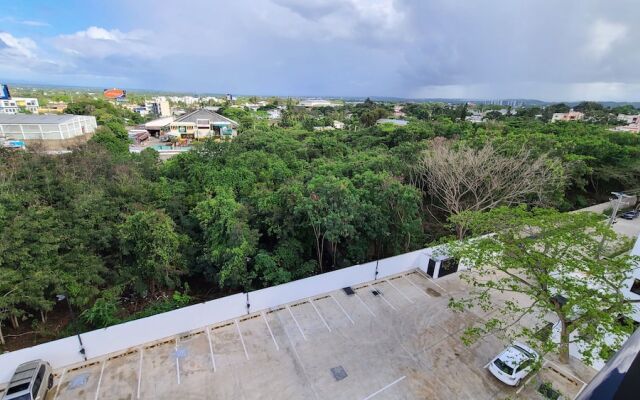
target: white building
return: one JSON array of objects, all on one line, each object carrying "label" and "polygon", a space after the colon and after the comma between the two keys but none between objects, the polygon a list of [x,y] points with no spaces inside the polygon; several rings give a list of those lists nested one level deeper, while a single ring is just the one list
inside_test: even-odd
[{"label": "white building", "polygon": [[574,121],[583,120],[584,118],[584,113],[575,111],[572,109],[567,113],[554,113],[552,117],[551,122],[562,121]]},{"label": "white building", "polygon": [[634,115],[618,114],[617,117],[618,120],[627,124],[627,125],[636,124],[640,123],[640,115]]},{"label": "white building", "polygon": [[305,99],[307,100],[302,100],[298,102],[298,106],[309,108],[324,107],[335,107],[339,105],[324,99]]},{"label": "white building", "polygon": [[161,117],[167,117],[171,116],[171,108],[169,102],[166,97],[162,96],[155,98],[150,102],[148,102],[146,106],[150,112]]},{"label": "white building", "polygon": [[68,139],[84,135],[95,131],[97,127],[96,118],[92,116],[74,115],[65,114],[61,115],[42,115],[20,114],[6,115],[8,114],[0,114],[0,136],[4,135],[8,139],[37,140],[61,140]]},{"label": "white building", "polygon": [[27,98],[13,97],[12,99],[14,100],[16,104],[20,109],[24,109],[32,113],[37,114],[39,111],[39,103],[37,98]]},{"label": "white building", "polygon": [[19,112],[20,110],[15,100],[11,99],[3,99],[5,100],[0,100],[0,114],[15,114]]}]

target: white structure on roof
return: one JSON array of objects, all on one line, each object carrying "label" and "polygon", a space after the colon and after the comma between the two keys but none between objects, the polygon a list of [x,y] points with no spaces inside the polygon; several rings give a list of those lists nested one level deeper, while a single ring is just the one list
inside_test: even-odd
[{"label": "white structure on roof", "polygon": [[334,107],[338,106],[338,104],[330,102],[330,101],[323,99],[308,99],[304,100],[300,100],[298,103],[298,106],[310,108],[323,107]]},{"label": "white structure on roof", "polygon": [[38,140],[60,140],[73,138],[94,132],[97,127],[96,118],[92,116],[74,115],[65,114],[61,115],[40,115],[18,114],[10,115],[4,114],[0,114],[0,135],[4,135],[9,139]]}]

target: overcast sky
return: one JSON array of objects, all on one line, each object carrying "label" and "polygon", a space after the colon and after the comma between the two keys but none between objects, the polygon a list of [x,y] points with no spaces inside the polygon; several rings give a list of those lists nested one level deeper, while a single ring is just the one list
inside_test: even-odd
[{"label": "overcast sky", "polygon": [[61,0],[3,1],[0,22],[0,81],[149,89],[175,91],[304,96],[371,96],[485,98],[534,98],[544,100],[603,100],[640,101],[640,8],[635,0],[295,0],[152,0]]}]

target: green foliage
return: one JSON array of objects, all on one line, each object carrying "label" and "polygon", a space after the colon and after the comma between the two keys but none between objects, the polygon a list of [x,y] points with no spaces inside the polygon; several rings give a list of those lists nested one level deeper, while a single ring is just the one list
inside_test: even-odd
[{"label": "green foliage", "polygon": [[[434,140],[450,139],[457,146],[479,149],[489,141],[504,157],[514,157],[524,145],[535,157],[544,154],[560,161],[569,184],[557,192],[559,208],[567,210],[606,199],[610,190],[623,190],[640,184],[640,140],[636,134],[608,131],[605,122],[546,124],[534,116],[568,107],[564,105],[527,110],[520,109],[492,123],[474,124],[462,121],[469,109],[443,104],[404,104],[410,124],[403,127],[375,125],[376,119],[393,115],[393,105],[369,100],[361,104],[309,109],[299,107],[289,98],[278,126],[271,126],[261,113],[228,106],[219,111],[241,124],[241,134],[231,142],[208,141],[195,145],[193,150],[161,163],[157,152],[149,148],[139,154],[129,154],[125,126],[141,122],[140,116],[109,102],[62,92],[51,99],[69,101],[69,113],[95,115],[100,126],[90,142],[69,154],[53,156],[26,152],[2,152],[0,159],[0,324],[20,324],[54,308],[56,294],[65,292],[81,316],[81,323],[96,327],[106,326],[131,317],[125,304],[147,304],[135,317],[174,308],[189,301],[165,297],[190,282],[199,282],[198,289],[210,296],[264,287],[421,248],[424,244],[450,234],[445,215],[426,211],[437,197],[421,186],[416,164]],[[331,125],[335,119],[346,123],[347,130],[313,131],[310,127]],[[610,112],[585,103],[585,113]],[[201,282],[208,282],[215,290],[209,293]]]},{"label": "green foliage", "polygon": [[[485,311],[497,310],[487,322],[466,331],[466,340],[473,340],[491,331],[510,338],[523,338],[548,351],[557,345],[549,339],[542,338],[536,333],[545,328],[550,314],[554,314],[560,324],[560,342],[557,346],[563,362],[568,362],[569,343],[578,344],[584,360],[591,362],[596,356],[605,354],[618,347],[633,328],[619,324],[620,319],[632,312],[631,304],[620,291],[639,258],[625,254],[614,257],[602,257],[603,252],[615,251],[615,247],[623,243],[609,226],[604,224],[600,215],[588,212],[564,213],[551,209],[533,209],[500,207],[487,212],[464,212],[451,218],[453,223],[465,223],[476,236],[470,240],[449,244],[450,255],[473,267],[460,275],[473,289],[471,293],[450,300],[450,306],[456,310],[478,307]],[[566,302],[557,301],[560,295]],[[520,324],[523,319],[530,323]]]},{"label": "green foliage", "polygon": [[149,289],[153,295],[158,288],[174,288],[178,282],[178,276],[183,273],[182,257],[179,249],[181,237],[175,230],[175,222],[162,211],[154,210],[150,211],[139,211],[127,217],[125,221],[119,227],[120,245],[123,258],[123,272],[134,280],[136,289],[141,293]]}]

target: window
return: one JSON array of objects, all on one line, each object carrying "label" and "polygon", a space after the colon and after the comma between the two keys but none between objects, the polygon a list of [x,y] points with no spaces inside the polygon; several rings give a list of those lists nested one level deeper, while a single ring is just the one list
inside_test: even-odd
[{"label": "window", "polygon": [[506,363],[499,359],[496,359],[494,363],[500,370],[508,375],[512,375],[513,373],[513,368],[506,364]]},{"label": "window", "polygon": [[640,295],[640,279],[634,279],[634,281],[631,288],[631,292],[635,294]]},{"label": "window", "polygon": [[45,367],[46,366],[42,365],[39,370],[34,382],[32,389],[32,395],[35,399],[36,398],[43,380],[45,372]]}]

